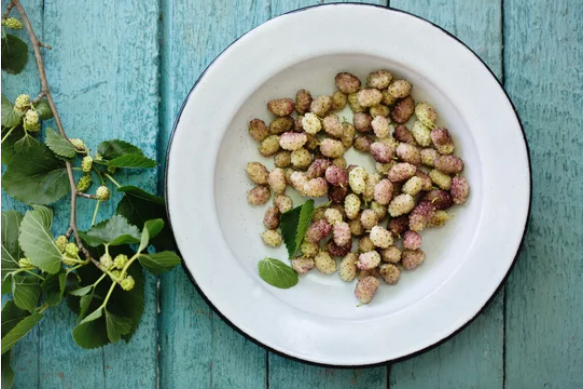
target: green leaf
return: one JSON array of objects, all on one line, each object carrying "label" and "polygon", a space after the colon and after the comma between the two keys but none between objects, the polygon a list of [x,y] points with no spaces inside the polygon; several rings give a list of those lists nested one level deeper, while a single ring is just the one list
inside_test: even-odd
[{"label": "green leaf", "polygon": [[303,240],[308,227],[309,227],[314,211],[314,200],[307,200],[304,204],[282,214],[280,222],[280,228],[282,233],[282,237],[287,249],[290,258],[293,258],[295,254],[298,250]]},{"label": "green leaf", "polygon": [[104,244],[108,244],[111,246],[122,245],[136,243],[140,243],[140,233],[137,227],[129,224],[126,218],[120,215],[115,215],[111,218],[103,221],[96,225],[86,232],[80,234],[85,242],[89,245],[95,247]]},{"label": "green leaf", "polygon": [[106,162],[105,164],[109,166],[120,168],[152,168],[157,166],[157,163],[153,160],[141,154],[126,154]]},{"label": "green leaf", "polygon": [[137,264],[133,264],[128,270],[128,274],[134,278],[135,282],[134,288],[130,291],[125,291],[120,288],[116,288],[112,294],[112,297],[108,305],[108,309],[118,315],[131,319],[132,325],[131,331],[121,337],[127,342],[128,342],[138,328],[144,307],[144,275],[142,267]]},{"label": "green leaf", "polygon": [[163,220],[165,224],[161,232],[154,238],[150,237],[150,243],[159,249],[163,250],[165,249],[170,250],[174,249],[174,243],[172,234],[168,223],[164,200],[137,187],[133,186],[124,186],[117,189],[118,191],[123,192],[124,196],[117,206],[116,213],[125,216],[131,224],[136,225],[138,228],[143,229],[144,223],[148,220],[159,218]]},{"label": "green leaf", "polygon": [[164,221],[161,219],[153,219],[145,222],[142,232],[140,246],[139,244],[138,252],[142,252],[148,245],[151,238],[153,238],[163,229],[164,225]]},{"label": "green leaf", "polygon": [[20,308],[28,310],[29,312],[33,312],[37,306],[41,291],[38,278],[17,275],[13,277],[12,286],[12,292],[15,304]]},{"label": "green leaf", "polygon": [[2,188],[11,196],[23,202],[30,204],[40,204],[44,205],[52,203],[58,200],[70,192],[70,187],[64,162],[56,158],[54,154],[43,144],[38,143],[26,151],[15,155],[2,178]]},{"label": "green leaf", "polygon": [[124,155],[129,154],[143,154],[141,149],[125,141],[116,139],[102,142],[99,145],[97,151],[101,157],[105,160],[111,160]]},{"label": "green leaf", "polygon": [[15,153],[26,153],[32,148],[40,144],[34,137],[28,134],[25,134],[25,135],[14,143],[14,149]]},{"label": "green leaf", "polygon": [[10,358],[11,352],[8,352],[1,355],[1,387],[5,389],[10,389],[13,387],[14,379],[14,372],[11,366]]},{"label": "green leaf", "polygon": [[297,284],[299,279],[297,274],[291,267],[276,259],[270,258],[266,258],[258,263],[259,276],[266,282],[271,285],[278,288],[285,289],[291,288]]},{"label": "green leaf", "polygon": [[120,340],[123,335],[127,335],[132,329],[132,319],[119,316],[113,314],[107,310],[105,310],[106,329],[109,340],[114,343]]},{"label": "green leaf", "polygon": [[13,329],[9,331],[6,335],[2,337],[1,344],[1,350],[2,354],[11,349],[13,345],[17,343],[21,339],[43,318],[42,314],[35,312],[29,316],[20,321]]},{"label": "green leaf", "polygon": [[14,271],[19,270],[18,261],[23,255],[18,242],[19,229],[23,218],[22,213],[12,210],[1,213],[1,278],[3,286],[9,275]]},{"label": "green leaf", "polygon": [[90,314],[73,329],[73,338],[78,345],[83,348],[90,349],[101,347],[109,343],[105,323],[102,317],[102,308],[100,308]]},{"label": "green leaf", "polygon": [[41,289],[45,295],[45,302],[50,306],[54,306],[58,305],[61,301],[65,290],[66,278],[66,273],[62,272],[57,275],[48,275],[45,280],[41,285]]},{"label": "green leaf", "polygon": [[9,99],[3,94],[1,96],[1,126],[8,129],[16,126],[20,124],[22,120],[21,116],[14,110],[13,105]]},{"label": "green leaf", "polygon": [[35,109],[38,113],[41,120],[47,120],[53,118],[53,113],[46,99],[47,98],[43,98],[35,105],[34,106]]},{"label": "green leaf", "polygon": [[57,155],[66,158],[71,158],[75,157],[76,153],[76,149],[69,141],[60,136],[54,129],[50,128],[46,128],[46,135],[45,142],[48,147]]},{"label": "green leaf", "polygon": [[62,255],[55,244],[53,235],[50,230],[53,222],[53,213],[51,209],[43,206],[33,206],[34,209],[27,211],[22,221],[20,228],[20,232],[19,243],[27,257],[33,265],[46,272],[53,274],[58,273],[61,268],[61,259]]},{"label": "green leaf", "polygon": [[1,69],[11,74],[17,74],[21,72],[26,65],[28,58],[28,45],[18,37],[7,33],[2,39],[1,46]]},{"label": "green leaf", "polygon": [[[23,137],[23,131],[21,127],[19,127],[11,132],[1,145],[1,162],[6,165],[9,165],[12,161],[16,153],[15,147],[15,143]],[[2,129],[3,138],[8,130]]]},{"label": "green leaf", "polygon": [[160,274],[169,270],[170,270],[180,263],[181,260],[179,256],[173,252],[167,251],[151,254],[140,254],[138,257],[139,263],[151,273],[155,275]]},{"label": "green leaf", "polygon": [[93,293],[89,295],[82,296],[80,300],[79,321],[81,321],[85,316],[90,307],[92,302],[93,302],[94,295]]},{"label": "green leaf", "polygon": [[79,297],[87,295],[92,289],[92,285],[87,285],[87,286],[79,288],[73,290],[68,292],[70,294],[75,296],[79,296]]},{"label": "green leaf", "polygon": [[3,337],[9,332],[22,320],[30,315],[28,311],[20,309],[14,302],[13,300],[8,300],[2,309],[1,318],[1,336]]}]

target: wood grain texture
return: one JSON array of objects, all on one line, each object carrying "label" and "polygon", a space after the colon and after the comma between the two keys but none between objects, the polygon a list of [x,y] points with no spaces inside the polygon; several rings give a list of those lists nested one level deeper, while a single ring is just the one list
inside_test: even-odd
[{"label": "wood grain texture", "polygon": [[[15,374],[14,388],[35,388],[39,382],[39,338],[42,332],[40,328],[42,323],[36,327],[12,349],[11,363]],[[2,71],[2,92],[13,102],[18,95],[24,93],[35,97],[40,89],[40,85],[36,63],[29,59],[24,71],[17,75],[8,74]],[[29,10],[28,15],[31,23],[39,27],[38,37],[42,40],[42,0],[22,0],[22,4]],[[12,209],[24,213],[27,207],[18,201],[13,199],[2,190],[1,195],[2,211]],[[28,37],[25,31],[13,31],[9,32],[28,42]],[[2,10],[5,10],[9,1],[2,0]],[[34,51],[29,46],[29,58],[34,58]],[[9,299],[9,296],[3,296],[2,303]],[[2,173],[6,170],[3,164]]]},{"label": "wood grain texture", "polygon": [[583,41],[583,2],[577,0],[547,1],[526,1],[506,0],[504,21],[505,41],[504,59],[507,88],[520,114],[530,146],[533,189],[530,224],[521,255],[507,285],[506,330],[506,388],[583,388],[583,324],[581,319],[583,280],[583,208],[581,202],[583,195],[583,165],[581,131],[583,127]]},{"label": "wood grain texture", "polygon": [[[53,46],[53,51],[44,51],[47,75],[68,136],[82,138],[90,148],[95,149],[99,141],[109,138],[121,138],[138,145],[149,156],[156,156],[156,147],[158,95],[157,32],[158,8],[156,4],[141,2],[127,2],[120,4],[83,3],[75,1],[57,1],[29,2],[25,6],[33,18],[32,23],[43,41]],[[15,360],[16,387],[63,387],[80,388],[111,387],[156,388],[156,281],[154,277],[147,277],[144,315],[138,330],[129,344],[110,346],[103,349],[87,351],[77,347],[70,334],[75,322],[75,317],[64,304],[56,308],[47,310],[36,345],[30,345],[28,339],[18,347]],[[119,175],[119,181],[140,186],[149,191],[156,191],[157,173],[156,169],[139,175]],[[68,200],[55,204],[55,233],[66,232],[68,216]],[[35,97],[38,92],[38,72],[32,55],[25,75],[29,80],[24,83],[32,90],[26,91]],[[81,229],[87,228],[93,212],[94,203],[81,198],[78,210]],[[101,207],[100,218],[111,216],[120,197],[115,195],[110,202]],[[34,360],[19,353],[25,348],[34,355]],[[3,201],[3,208],[9,207],[9,201]],[[3,75],[3,80],[12,81]],[[128,374],[129,364],[132,373]]]},{"label": "wood grain texture", "polygon": [[[178,268],[161,277],[160,298],[161,312],[159,320],[160,340],[160,387],[165,388],[260,388],[266,386],[265,351],[231,329],[216,316],[197,293],[182,268]],[[268,1],[244,0],[225,0],[215,1],[193,0],[184,1],[162,0],[162,76],[161,93],[162,97],[159,147],[159,158],[163,160],[169,135],[180,106],[195,81],[213,59],[234,40],[253,27],[269,19],[269,5]]]},{"label": "wood grain texture", "polygon": [[[394,365],[391,370],[391,388],[418,388],[422,387],[441,388],[501,388],[503,384],[503,344],[504,340],[503,315],[503,289],[486,310],[472,323],[459,334],[439,347],[420,356]],[[430,1],[426,0],[391,0],[390,5],[395,8],[410,12],[425,18],[449,31],[468,45],[480,56],[500,79],[502,75],[502,60],[501,56],[502,38],[501,21],[502,16],[500,3],[487,0]]]}]

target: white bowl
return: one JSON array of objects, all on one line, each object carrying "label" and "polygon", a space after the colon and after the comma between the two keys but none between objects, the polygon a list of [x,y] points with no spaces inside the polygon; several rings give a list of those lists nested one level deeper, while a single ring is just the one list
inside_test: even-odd
[{"label": "white bowl", "polygon": [[[193,87],[177,119],[168,153],[166,184],[169,218],[188,273],[211,305],[237,329],[259,343],[288,356],[315,363],[331,365],[369,365],[402,358],[431,347],[459,330],[480,312],[508,274],[524,234],[530,203],[530,177],[528,152],[520,122],[509,99],[489,69],[470,49],[441,29],[417,17],[390,9],[352,4],[335,4],[304,9],[275,18],[244,35],[217,57]],[[280,291],[262,281],[257,274],[257,262],[267,256],[287,260],[285,248],[269,249],[261,243],[262,218],[267,206],[250,207],[245,194],[252,186],[244,173],[247,161],[260,161],[273,169],[273,161],[259,155],[256,144],[247,133],[248,122],[256,117],[269,121],[266,102],[275,97],[294,96],[297,89],[306,88],[314,95],[333,93],[335,73],[348,70],[364,80],[368,71],[385,68],[412,82],[414,99],[431,103],[439,114],[438,124],[451,129],[456,145],[456,154],[467,162],[464,173],[473,188],[468,203],[455,209],[455,217],[444,227],[422,233],[427,260],[417,271],[405,272],[396,286],[381,285],[371,305],[358,307],[353,294],[354,283],[344,283],[337,275],[325,276],[314,271],[303,277],[295,288]],[[373,160],[350,150],[347,160],[373,169]],[[352,116],[347,108],[341,115]]]}]

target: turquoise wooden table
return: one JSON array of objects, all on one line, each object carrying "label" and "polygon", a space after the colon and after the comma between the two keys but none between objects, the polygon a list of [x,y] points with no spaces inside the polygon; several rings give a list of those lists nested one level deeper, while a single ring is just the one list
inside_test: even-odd
[{"label": "turquoise wooden table", "polygon": [[[583,0],[392,0],[375,2],[417,14],[447,29],[475,50],[495,73],[515,103],[523,123],[530,146],[533,180],[532,212],[524,245],[508,282],[483,313],[457,336],[421,356],[392,365],[362,369],[329,369],[303,364],[269,353],[231,329],[203,302],[180,267],[161,277],[147,276],[145,313],[136,335],[129,344],[119,344],[92,351],[80,350],[69,335],[75,319],[65,306],[48,311],[44,321],[16,347],[14,352],[15,388],[360,388],[533,388],[572,389],[583,387],[583,109]],[[54,46],[45,55],[48,76],[68,134],[84,138],[91,148],[101,139],[119,138],[129,140],[160,161],[160,170],[125,178],[152,191],[162,189],[166,146],[173,121],[186,94],[202,71],[225,47],[248,30],[281,13],[317,3],[313,0],[196,0],[126,1],[28,0],[23,2],[42,41]],[[30,60],[25,72],[17,76],[2,75],[2,90],[11,100],[21,93],[35,95],[40,91],[35,63]],[[2,209],[24,209],[2,193]],[[90,220],[91,204],[81,209],[83,219]]]}]

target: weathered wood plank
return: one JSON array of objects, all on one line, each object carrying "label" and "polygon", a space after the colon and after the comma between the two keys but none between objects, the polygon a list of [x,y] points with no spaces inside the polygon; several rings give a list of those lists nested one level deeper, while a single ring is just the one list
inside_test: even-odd
[{"label": "weathered wood plank", "polygon": [[583,168],[581,130],[583,126],[583,75],[583,3],[577,0],[545,1],[525,1],[506,0],[504,11],[505,48],[504,53],[506,86],[521,116],[530,146],[533,187],[532,209],[529,228],[522,253],[507,285],[506,330],[506,388],[583,388],[583,326],[581,320],[583,277],[583,257],[581,253],[583,232],[581,199],[583,195]]},{"label": "weathered wood plank", "polygon": [[[388,381],[388,367],[381,367],[362,369],[342,369],[322,368],[290,360],[269,352],[269,387],[275,389],[302,388],[385,388]],[[314,5],[314,1],[306,0],[271,0],[272,17],[289,11],[307,6]],[[386,6],[386,1],[361,1],[365,3],[371,3]],[[344,1],[326,1],[326,3],[339,2]]]},{"label": "weathered wood plank", "polygon": [[[442,388],[501,388],[503,373],[503,345],[504,339],[503,316],[503,291],[501,291],[488,308],[470,325],[450,341],[420,356],[394,365],[391,370],[391,388],[417,388],[421,387]],[[484,60],[499,78],[502,74],[501,41],[501,12],[500,3],[486,0],[467,1],[391,0],[391,6],[423,17],[441,26],[465,42]]]},{"label": "weathered wood plank", "polygon": [[[39,338],[42,332],[40,324],[34,329],[12,349],[11,363],[15,374],[14,388],[31,388],[37,386],[39,379]],[[29,46],[29,60],[23,72],[17,75],[8,74],[2,71],[2,92],[13,102],[18,95],[24,93],[35,97],[41,89],[33,51]],[[29,19],[39,29],[38,36],[42,38],[42,0],[22,0],[22,5],[26,7]],[[22,213],[26,212],[26,207],[18,201],[13,199],[1,190],[1,198],[2,210],[14,209]],[[26,31],[13,31],[8,32],[13,34],[28,42],[28,37]],[[5,10],[9,2],[8,0],[2,0],[2,10]],[[3,296],[2,300],[3,304],[10,296]],[[13,11],[11,16],[17,16],[17,12]],[[2,174],[5,169],[2,165]]]},{"label": "weathered wood plank", "polygon": [[[47,1],[28,5],[28,12],[35,15],[33,22],[37,31],[42,33],[42,39],[53,46],[53,51],[45,51],[47,74],[69,136],[83,138],[91,148],[95,148],[99,140],[109,137],[118,137],[136,143],[149,155],[156,156],[157,108],[157,32],[155,28],[158,19],[157,6],[144,3],[124,4],[116,6],[93,3],[84,4],[73,1],[57,3]],[[102,350],[85,351],[76,346],[70,335],[74,322],[74,317],[65,305],[49,310],[40,326],[42,335],[36,345],[21,344],[19,351],[26,347],[35,358],[30,367],[21,365],[31,359],[16,355],[17,387],[67,387],[84,388],[125,386],[154,388],[156,384],[156,304],[155,277],[148,277],[146,289],[146,309],[140,328],[129,345],[110,346]],[[155,191],[157,171],[153,171],[139,176],[119,178],[123,182],[130,182]],[[67,228],[68,201],[56,205],[55,233],[63,233]],[[84,200],[79,207],[80,228],[87,228],[94,205]],[[32,70],[28,73],[31,96],[38,93],[37,71],[31,56]],[[102,217],[112,214],[118,195],[101,212]],[[131,360],[132,374],[126,373]]]},{"label": "weathered wood plank", "polygon": [[[195,387],[200,388],[255,388],[265,387],[265,351],[258,346],[248,341],[225,324],[211,310],[197,293],[182,269],[176,269],[161,278],[160,296],[161,300],[160,329],[161,354],[160,367],[161,388]],[[163,0],[161,92],[162,97],[159,145],[159,160],[164,160],[168,138],[175,118],[184,99],[197,78],[211,61],[234,40],[253,27],[267,20],[269,16],[269,3],[261,0],[215,1],[194,0],[184,1]]]}]

